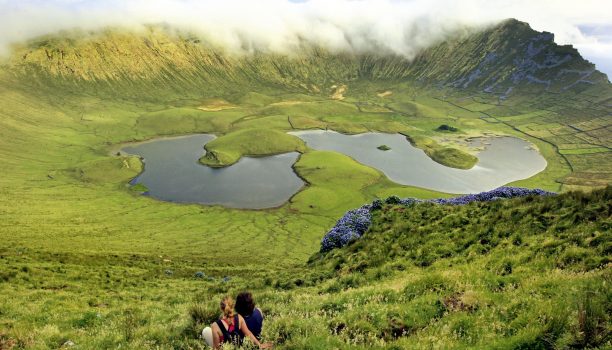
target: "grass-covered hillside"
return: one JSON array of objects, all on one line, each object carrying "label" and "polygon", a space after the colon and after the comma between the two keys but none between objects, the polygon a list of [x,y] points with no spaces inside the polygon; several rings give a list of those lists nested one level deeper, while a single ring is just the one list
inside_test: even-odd
[{"label": "grass-covered hillside", "polygon": [[313,255],[308,262],[290,268],[266,265],[250,268],[235,266],[236,253],[228,252],[225,262],[206,267],[196,255],[162,255],[138,253],[99,254],[82,252],[53,253],[32,249],[3,249],[2,254],[2,333],[0,340],[5,348],[55,348],[70,340],[82,348],[113,348],[120,345],[132,348],[204,348],[197,336],[199,330],[217,316],[218,299],[225,294],[251,289],[267,317],[263,337],[276,343],[279,348],[303,349],[356,348],[384,349],[457,348],[533,349],[604,348],[610,347],[610,260],[612,187],[587,194],[575,192],[554,196],[532,196],[463,205],[420,203],[408,205],[388,204],[373,210],[371,227],[361,238],[345,247]]},{"label": "grass-covered hillside", "polygon": [[[398,56],[332,52],[308,44],[290,55],[261,52],[235,56],[192,34],[156,26],[139,32],[111,29],[91,34],[75,31],[56,33],[15,45],[11,56],[0,61],[0,349],[46,349],[72,345],[81,349],[122,348],[203,348],[196,331],[213,317],[220,295],[250,288],[268,317],[264,336],[282,348],[521,348],[606,347],[609,320],[610,188],[603,190],[612,180],[610,145],[612,85],[573,49],[554,44],[550,35],[533,31],[526,24],[511,20],[488,28],[466,30],[420,53],[413,61]],[[454,195],[394,183],[380,172],[339,153],[313,150],[287,131],[326,129],[352,134],[372,131],[402,134],[437,162],[458,168],[473,167],[478,151],[468,145],[473,137],[503,135],[527,139],[548,160],[545,171],[510,185],[564,192],[575,189],[593,193],[569,193],[555,197],[518,199],[457,207],[421,204],[408,208],[388,206],[374,213],[371,229],[357,244],[318,255],[322,237],[346,211],[385,197],[449,198]],[[281,207],[260,211],[164,202],[141,195],[127,183],[143,170],[142,160],[118,152],[125,143],[193,133],[211,133],[218,137],[205,147],[210,153],[201,162],[215,166],[226,166],[243,157],[294,151],[302,153],[292,168],[308,184]]]}]

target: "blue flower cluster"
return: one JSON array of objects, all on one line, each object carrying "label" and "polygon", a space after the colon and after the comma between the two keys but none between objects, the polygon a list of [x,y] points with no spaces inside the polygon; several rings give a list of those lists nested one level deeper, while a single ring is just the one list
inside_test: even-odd
[{"label": "blue flower cluster", "polygon": [[546,191],[541,189],[532,189],[512,187],[499,187],[499,188],[489,191],[476,194],[470,194],[458,197],[443,199],[435,199],[427,201],[439,204],[464,205],[473,202],[483,202],[506,198],[522,197],[524,196],[535,195],[539,196],[554,195],[555,193]]},{"label": "blue flower cluster", "polygon": [[366,205],[354,210],[348,211],[324,237],[321,243],[321,251],[324,252],[347,245],[349,243],[361,237],[366,232],[369,227],[371,222],[370,205]]},{"label": "blue flower cluster", "polygon": [[[367,204],[359,208],[347,212],[336,224],[330,231],[326,233],[321,242],[321,252],[326,252],[336,248],[342,247],[359,238],[366,232],[370,225],[371,221],[371,211],[381,209],[383,205],[383,201],[379,200],[375,200],[371,205]],[[458,197],[423,200],[412,198],[400,199],[394,196],[387,198],[384,203],[389,204],[400,204],[406,206],[427,202],[444,205],[463,205],[475,202],[483,202],[496,200],[506,198],[520,197],[532,195],[543,196],[554,195],[555,193],[546,191],[541,189],[531,189],[511,187],[500,187],[493,190],[476,194],[470,194]]]}]

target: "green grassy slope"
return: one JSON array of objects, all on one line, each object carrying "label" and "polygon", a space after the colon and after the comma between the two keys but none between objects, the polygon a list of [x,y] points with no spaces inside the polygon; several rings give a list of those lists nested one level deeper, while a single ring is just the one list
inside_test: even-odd
[{"label": "green grassy slope", "polygon": [[511,349],[606,347],[610,345],[610,290],[606,287],[610,280],[610,237],[612,187],[589,194],[569,193],[555,197],[506,200],[460,206],[428,204],[418,204],[408,207],[387,205],[374,213],[370,230],[358,241],[344,248],[311,258],[311,274],[303,278],[306,285],[313,283],[320,295],[309,298],[321,302],[320,307],[329,312],[320,316],[321,322],[327,324],[331,338],[364,347],[383,348],[488,348]]},{"label": "green grassy slope", "polygon": [[[53,348],[71,340],[83,348],[117,347],[121,344],[133,348],[204,348],[196,336],[202,326],[216,317],[217,300],[224,294],[250,288],[267,316],[264,337],[275,342],[279,348],[305,349],[350,348],[392,349],[433,347],[446,348],[557,348],[578,347],[605,348],[609,341],[609,271],[606,267],[610,260],[610,205],[612,190],[608,188],[588,194],[570,193],[555,197],[506,200],[460,207],[422,204],[407,208],[388,205],[374,215],[372,227],[361,240],[345,248],[311,258],[308,266],[282,267],[260,263],[250,268],[231,262],[206,265],[207,259],[196,254],[182,255],[171,251],[95,253],[47,251],[23,247],[1,250],[2,270],[0,288],[5,296],[0,303],[4,328],[0,341],[20,347]],[[236,259],[238,252],[225,252],[225,259]],[[199,271],[206,273],[204,279],[194,275]]]},{"label": "green grassy slope", "polygon": [[496,92],[503,96],[510,95],[518,86],[525,91],[536,93],[544,91],[560,93],[572,88],[579,90],[587,89],[593,83],[605,84],[608,80],[605,75],[595,70],[594,65],[582,59],[578,51],[569,45],[561,46],[554,43],[554,34],[546,32],[536,32],[526,23],[510,19],[487,29],[443,42],[421,53],[410,67],[410,74],[427,81],[462,89],[477,88],[491,93]]}]

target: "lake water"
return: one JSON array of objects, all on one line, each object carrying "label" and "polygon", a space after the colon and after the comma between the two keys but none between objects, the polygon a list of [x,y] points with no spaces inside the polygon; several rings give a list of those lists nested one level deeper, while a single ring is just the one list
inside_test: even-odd
[{"label": "lake water", "polygon": [[212,168],[199,164],[198,160],[205,152],[203,146],[216,137],[206,134],[197,134],[184,137],[160,139],[122,148],[123,152],[143,157],[145,161],[145,170],[131,184],[141,183],[148,187],[150,196],[167,201],[187,203],[214,204],[235,208],[261,209],[279,206],[284,203],[305,184],[293,171],[292,167],[300,154],[295,152],[259,158],[244,157],[234,165],[223,168]]},{"label": "lake water", "polygon": [[[166,201],[218,205],[235,208],[261,209],[280,206],[303,187],[304,183],[293,171],[292,166],[300,155],[295,152],[257,158],[244,157],[234,165],[223,168],[212,168],[199,164],[198,159],[206,152],[202,147],[216,136],[206,134],[198,134],[183,137],[159,139],[123,148],[122,152],[142,156],[145,161],[145,171],[133,180],[132,184],[141,183],[148,187],[150,196]],[[290,133],[301,138],[313,149],[335,151],[348,155],[360,163],[379,169],[393,182],[451,193],[475,193],[490,190],[511,182],[535,175],[546,167],[546,160],[524,140],[511,137],[488,138],[474,141],[474,146],[485,146],[484,150],[478,154],[479,162],[472,169],[462,170],[447,167],[433,161],[421,150],[412,146],[402,134],[365,133],[358,135],[346,135],[331,131],[316,130]],[[387,152],[377,149],[381,145],[392,147]]]},{"label": "lake water", "polygon": [[[415,186],[450,193],[475,193],[490,190],[511,182],[530,177],[544,170],[547,164],[545,159],[524,140],[511,137],[496,137],[474,142],[486,142],[484,150],[477,154],[479,161],[472,169],[464,170],[447,167],[433,161],[422,150],[412,146],[403,135],[395,134],[367,133],[356,135],[346,135],[331,131],[308,131],[290,132],[305,141],[312,149],[335,151],[349,156],[361,163],[378,169],[394,182],[401,184]],[[376,148],[381,145],[388,145],[392,150],[382,151]]]}]

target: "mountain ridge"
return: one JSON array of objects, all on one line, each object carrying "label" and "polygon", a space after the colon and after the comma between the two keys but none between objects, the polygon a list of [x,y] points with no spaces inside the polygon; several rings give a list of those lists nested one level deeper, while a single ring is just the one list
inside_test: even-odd
[{"label": "mountain ridge", "polygon": [[518,90],[562,93],[568,90],[580,91],[592,85],[610,85],[606,75],[596,70],[593,64],[582,58],[575,48],[555,44],[553,33],[533,31],[527,23],[509,19],[483,30],[459,33],[421,52],[412,60],[392,54],[334,52],[312,45],[305,45],[302,50],[291,55],[258,52],[251,54],[235,55],[206,43],[196,36],[162,27],[151,26],[146,33],[127,32],[111,29],[91,34],[73,33],[38,38],[17,49],[4,69],[19,80],[30,77],[52,78],[68,85],[87,85],[91,83],[125,84],[130,85],[146,82],[164,84],[170,89],[187,89],[195,86],[212,85],[225,86],[229,84],[274,85],[315,93],[334,83],[368,79],[381,80],[409,80],[430,86],[496,94],[505,98]]}]

